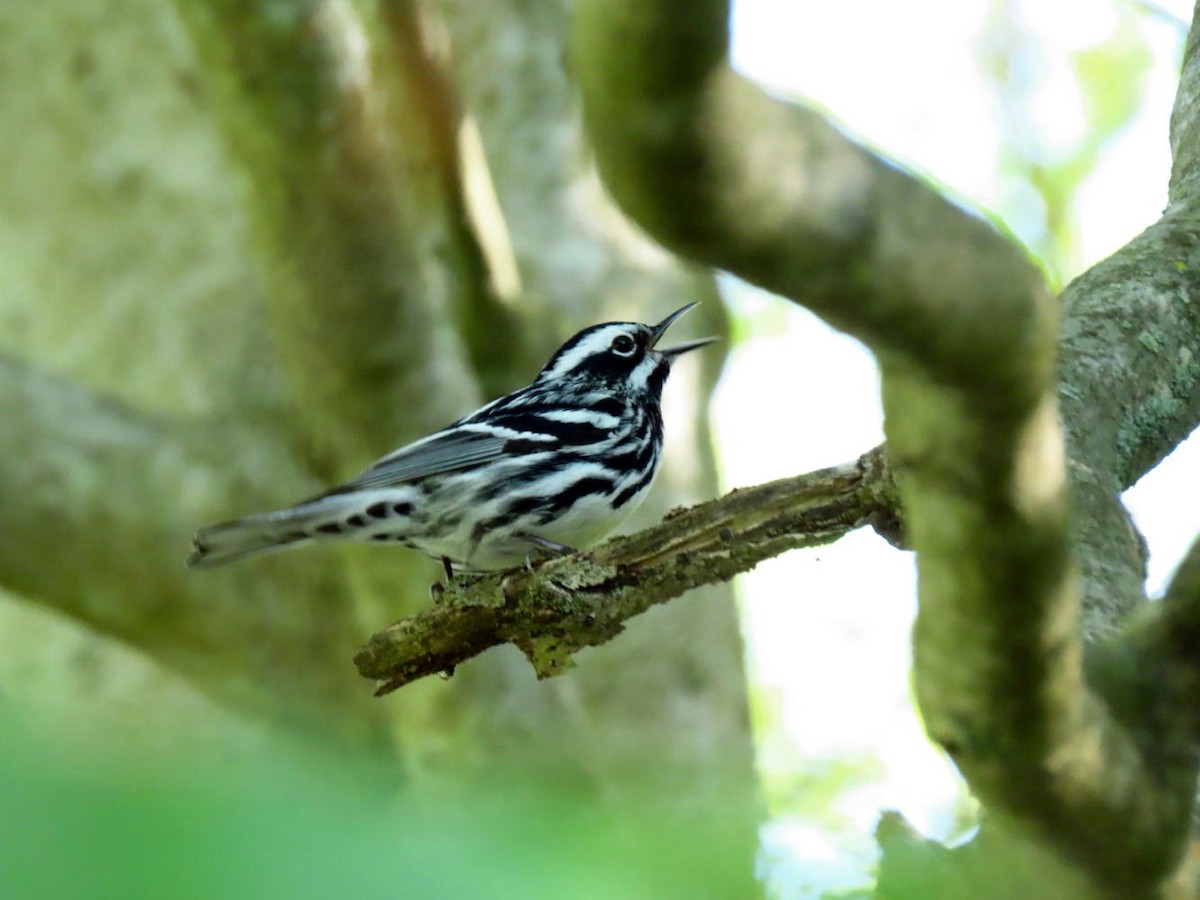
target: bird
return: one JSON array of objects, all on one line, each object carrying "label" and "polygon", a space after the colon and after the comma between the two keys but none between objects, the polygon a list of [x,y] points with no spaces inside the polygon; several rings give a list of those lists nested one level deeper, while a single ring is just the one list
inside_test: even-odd
[{"label": "bird", "polygon": [[592,546],[616,528],[644,500],[659,467],[663,446],[662,391],[675,359],[716,339],[703,337],[660,350],[659,341],[671,326],[697,303],[688,303],[655,325],[611,321],[580,330],[556,351],[531,384],[492,401],[442,429],[380,458],[355,478],[296,505],[199,528],[186,564],[191,569],[209,568],[315,541],[335,539],[406,546],[441,561],[449,580],[459,571],[481,573],[529,565],[532,555],[569,553]]}]

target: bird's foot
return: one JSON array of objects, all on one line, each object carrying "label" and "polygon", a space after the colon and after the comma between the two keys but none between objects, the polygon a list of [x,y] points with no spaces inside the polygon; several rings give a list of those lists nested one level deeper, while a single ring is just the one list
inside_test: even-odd
[{"label": "bird's foot", "polygon": [[440,600],[446,589],[454,580],[455,574],[452,561],[449,557],[443,556],[440,559],[446,578],[445,584],[439,582],[435,582],[429,586],[429,595],[431,600],[436,603]]},{"label": "bird's foot", "polygon": [[537,550],[545,551],[552,556],[562,556],[569,555],[579,552],[574,548],[528,532],[519,532],[516,537],[536,546],[525,554],[525,569],[532,571],[534,567],[533,556]]}]

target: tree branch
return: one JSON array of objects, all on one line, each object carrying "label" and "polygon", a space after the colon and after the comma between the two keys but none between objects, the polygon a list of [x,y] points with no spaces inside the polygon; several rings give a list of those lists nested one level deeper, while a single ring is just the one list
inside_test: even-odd
[{"label": "tree branch", "polygon": [[[424,31],[453,80],[460,111],[459,144],[468,211],[496,277],[495,285],[526,325],[521,384],[572,331],[602,321],[664,315],[685,300],[706,300],[681,326],[694,336],[728,333],[712,273],[667,255],[627,221],[601,187],[583,134],[574,69],[564,46],[569,34],[570,4],[499,0],[435,0],[419,3],[395,0],[396,6],[417,6]],[[749,711],[743,681],[742,641],[729,586],[717,585],[693,593],[688,603],[644,617],[630,635],[552,683],[536,683],[519,653],[487,653],[447,685],[419,684],[381,705],[394,708],[415,698],[436,696],[424,713],[434,734],[452,726],[454,743],[470,750],[472,760],[492,769],[507,753],[526,763],[539,751],[556,766],[580,764],[582,777],[605,797],[641,794],[629,772],[668,767],[682,809],[719,802],[722,816],[737,819],[746,857],[752,856],[758,820]],[[716,347],[675,370],[667,404],[669,440],[658,487],[627,524],[632,530],[657,522],[668,507],[714,497],[717,483],[705,408],[724,355]],[[371,631],[417,610],[410,608],[366,618]],[[490,327],[479,337],[493,347],[502,341]],[[409,740],[417,732],[405,718],[402,731]],[[440,745],[427,758],[446,759]],[[418,606],[427,605],[424,579]],[[648,680],[661,690],[646,691]]]},{"label": "tree branch", "polygon": [[444,425],[446,408],[468,408],[479,394],[447,311],[456,308],[453,279],[445,278],[440,246],[455,243],[453,201],[445,196],[434,139],[408,105],[421,86],[401,92],[394,69],[381,70],[371,51],[375,37],[352,3],[309,0],[283,4],[237,0],[177,0],[204,71],[213,106],[232,157],[244,168],[250,217],[263,252],[274,347],[290,377],[309,446],[315,448],[326,476],[345,476],[386,448]]},{"label": "tree branch", "polygon": [[1073,510],[1071,537],[1081,562],[1087,634],[1093,638],[1103,636],[1144,600],[1146,549],[1119,495],[1183,440],[1200,419],[1200,356],[1195,349],[1200,331],[1200,204],[1181,199],[1160,220],[1112,256],[1073,280],[1062,296],[1064,315],[1060,338],[1059,393],[1068,457]]},{"label": "tree branch", "polygon": [[[631,225],[601,185],[579,118],[575,69],[561,47],[570,31],[571,12],[568,3],[527,4],[521,0],[437,0],[428,7],[439,12],[450,39],[452,64],[466,120],[477,128],[487,157],[467,161],[478,170],[467,175],[493,184],[506,218],[504,240],[519,267],[521,312],[531,323],[532,365],[541,365],[568,332],[605,319],[635,319],[655,309],[670,310],[683,298],[706,301],[685,322],[698,334],[723,334],[728,328],[711,271],[682,265]],[[719,352],[710,352],[688,368],[704,367],[706,383],[714,380],[722,365]],[[707,385],[696,389],[696,396],[707,396]]]},{"label": "tree branch", "polygon": [[[1045,302],[1041,276],[1017,245],[919,180],[857,144],[817,112],[773,98],[727,65],[728,3],[716,0],[687,4],[687,14],[669,12],[656,0],[632,2],[581,3],[575,22],[575,61],[584,98],[584,114],[601,175],[624,210],[664,245],[690,259],[734,273],[752,283],[802,303],[835,326],[873,345],[915,359],[942,378],[967,384],[981,377],[991,380],[988,404],[1025,403],[1046,376],[1056,308]],[[1011,310],[1011,317],[995,317],[997,306]]]},{"label": "tree branch", "polygon": [[424,157],[421,168],[429,170],[429,177],[411,178],[410,189],[428,196],[422,206],[439,210],[440,216],[423,216],[422,228],[443,232],[431,241],[441,248],[439,272],[449,283],[442,289],[453,307],[454,320],[486,397],[507,393],[527,375],[526,336],[517,329],[513,311],[501,302],[498,278],[484,248],[485,224],[472,211],[467,188],[468,179],[482,176],[468,171],[472,165],[486,166],[486,160],[465,159],[463,113],[447,67],[446,53],[436,54],[430,32],[440,32],[440,24],[428,7],[406,0],[385,0],[377,6],[381,27],[379,68],[392,76],[392,130],[403,137],[405,154]]},{"label": "tree branch", "polygon": [[316,558],[230,569],[199,578],[183,569],[182,558],[196,524],[226,513],[236,501],[268,504],[316,487],[301,467],[289,463],[276,445],[247,430],[188,426],[146,416],[31,368],[19,360],[0,356],[0,493],[0,585],[131,644],[175,669],[217,699],[267,720],[360,746],[383,740],[381,714],[362,709],[356,680],[334,662],[351,642],[355,623],[345,604],[329,600],[346,592],[340,576]]},{"label": "tree branch", "polygon": [[374,635],[354,658],[361,676],[385,682],[377,693],[383,695],[426,675],[446,671],[493,646],[511,642],[524,652],[540,678],[552,676],[572,666],[571,654],[585,647],[602,644],[622,631],[624,621],[698,586],[726,580],[788,550],[830,543],[863,524],[876,523],[889,539],[896,540],[895,491],[881,446],[853,463],[735,491],[719,499],[670,514],[662,523],[631,536],[614,538],[591,552],[555,559],[529,570],[519,569],[449,586],[435,605]]},{"label": "tree branch", "polygon": [[1095,469],[1112,473],[1115,490],[1125,490],[1159,462],[1200,423],[1200,354],[1195,349],[1195,338],[1200,332],[1200,196],[1179,198],[1174,190],[1170,207],[1162,218],[1123,248],[1074,280],[1063,292],[1064,317],[1060,340],[1061,402],[1073,457]]},{"label": "tree branch", "polygon": [[[851,142],[815,112],[775,101],[732,71],[726,60],[728,3],[712,0],[682,6],[661,0],[582,0],[576,24],[576,46],[586,115],[600,168],[616,198],[645,228],[671,248],[797,300],[868,344],[881,362],[889,455],[902,491],[906,527],[918,557],[920,608],[914,636],[915,683],[927,730],[950,754],[1001,827],[1030,831],[1101,884],[1140,890],[1162,882],[1178,859],[1187,831],[1178,785],[1196,782],[1195,753],[1163,757],[1145,737],[1161,730],[1148,711],[1117,719],[1085,682],[1079,580],[1069,552],[1066,476],[1054,381],[1057,305],[1018,247],[923,184]],[[1094,684],[1112,704],[1137,679],[1110,670],[1111,680]]]},{"label": "tree branch", "polygon": [[1152,468],[1195,428],[1200,419],[1200,243],[1200,61],[1194,32],[1187,48],[1171,126],[1173,161],[1168,208],[1161,219],[1120,250],[1075,279],[1062,294],[1064,317],[1060,337],[1060,399],[1070,467],[1073,505],[1072,542],[1080,550],[1088,631],[1093,636],[1106,632],[1144,598],[1145,548],[1118,495]]}]

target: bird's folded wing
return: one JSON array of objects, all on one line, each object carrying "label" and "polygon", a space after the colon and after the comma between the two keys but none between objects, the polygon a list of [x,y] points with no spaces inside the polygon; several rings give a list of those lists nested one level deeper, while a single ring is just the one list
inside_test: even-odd
[{"label": "bird's folded wing", "polygon": [[[329,492],[330,494],[397,485],[427,477],[470,469],[497,459],[509,453],[513,438],[482,431],[475,431],[460,428],[438,433],[397,450],[374,463],[355,479]],[[529,452],[531,448],[523,446],[516,452]],[[547,449],[555,442],[549,441]]]}]

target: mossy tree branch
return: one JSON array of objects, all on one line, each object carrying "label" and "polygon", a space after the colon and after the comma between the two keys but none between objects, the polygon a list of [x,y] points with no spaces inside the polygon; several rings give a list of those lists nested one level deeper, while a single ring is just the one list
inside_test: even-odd
[{"label": "mossy tree branch", "polygon": [[[918,555],[920,608],[914,639],[916,692],[930,734],[945,747],[1000,826],[1032,834],[1100,884],[1146,891],[1168,879],[1184,844],[1196,774],[1191,700],[1163,715],[1163,704],[1121,708],[1119,699],[1140,676],[1085,679],[1081,594],[1109,612],[1127,610],[1139,571],[1137,554],[1118,556],[1108,578],[1081,579],[1068,551],[1099,554],[1103,545],[1070,528],[1065,461],[1056,404],[1057,305],[1018,246],[916,180],[850,141],[815,111],[775,101],[728,66],[728,3],[715,0],[681,6],[658,0],[583,0],[576,20],[576,48],[587,121],[604,180],[628,213],[668,247],[796,300],[867,343],[881,362],[889,453],[901,487],[908,535]],[[1141,390],[1177,386],[1154,413],[1157,436],[1132,440],[1133,420],[1118,451],[1106,453],[1107,500],[1114,506],[1131,468],[1152,463],[1196,422],[1193,381],[1194,314],[1178,312],[1187,320],[1176,358],[1165,367],[1143,352],[1133,374]],[[1086,366],[1139,340],[1148,351],[1161,320],[1151,330],[1110,341],[1062,373],[1065,393]],[[1168,282],[1144,307],[1185,303],[1196,283],[1186,257],[1175,269],[1186,291]],[[1072,313],[1089,336],[1120,320],[1121,308],[1103,303],[1089,312],[1081,300]],[[1096,517],[1100,530],[1129,529],[1124,518]],[[1200,663],[1175,655],[1187,682]],[[1188,55],[1180,109],[1191,101]],[[1093,397],[1098,410],[1113,409],[1113,397]],[[1176,190],[1190,181],[1176,171]],[[1189,119],[1177,110],[1176,131]]]},{"label": "mossy tree branch", "polygon": [[1102,632],[1143,597],[1145,550],[1118,496],[1164,457],[1200,423],[1200,220],[1200,59],[1196,51],[1197,33],[1194,29],[1188,43],[1171,125],[1172,169],[1168,192],[1169,204],[1162,217],[1119,251],[1072,281],[1062,295],[1064,318],[1060,336],[1060,395],[1075,510],[1072,525],[1073,545],[1088,549],[1079,555],[1083,572],[1085,608],[1101,613],[1090,622],[1092,634]]},{"label": "mossy tree branch", "polygon": [[662,523],[630,536],[612,539],[591,552],[552,560],[528,570],[522,569],[450,585],[432,607],[377,633],[354,659],[361,675],[385,682],[378,692],[382,695],[424,676],[448,670],[491,647],[511,642],[524,652],[540,677],[555,675],[573,665],[571,655],[582,648],[604,643],[622,631],[624,621],[701,585],[725,581],[786,550],[830,543],[863,524],[875,524],[889,539],[896,540],[896,494],[881,446],[853,463],[735,491],[722,498],[672,513]]}]

